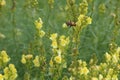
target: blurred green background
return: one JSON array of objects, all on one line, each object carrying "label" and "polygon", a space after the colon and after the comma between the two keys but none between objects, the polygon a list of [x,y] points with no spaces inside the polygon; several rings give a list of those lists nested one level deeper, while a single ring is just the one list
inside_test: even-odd
[{"label": "blurred green background", "polygon": [[[6,0],[6,5],[0,8],[0,50],[6,50],[8,54],[11,58],[11,62],[19,66],[16,67],[18,68],[23,65],[20,64],[21,55],[28,50],[30,43],[32,43],[34,39],[35,29],[34,21],[40,17],[42,18],[43,22],[43,28],[42,28],[47,34],[56,32],[61,35],[62,34],[69,34],[62,28],[62,24],[66,22],[67,20],[67,16],[64,10],[64,9],[66,5],[66,0],[55,0],[54,7],[52,10],[48,4],[48,0],[38,0],[38,5],[33,7],[32,5],[33,4],[28,2],[33,1],[35,0]],[[120,17],[120,6],[116,6],[119,5],[120,5],[119,0],[93,0],[92,3],[89,3],[89,10],[87,15],[91,17],[92,19],[92,24],[87,27],[82,31],[81,36],[80,50],[80,55],[79,57],[83,59],[88,61],[91,57],[92,54],[96,54],[98,59],[101,61],[105,52],[109,51],[109,43],[110,45],[112,39],[114,36],[116,37],[115,42],[119,45],[120,45],[119,36],[120,38],[119,32],[120,34],[119,28],[117,28],[118,33],[115,35],[113,33],[113,29],[114,31],[116,25],[115,23],[114,16],[116,12],[118,15],[118,27],[120,27],[119,23]],[[49,39],[45,39],[46,50],[48,49],[49,52],[50,46]],[[105,12],[100,12],[99,10],[99,6],[102,4],[106,5],[105,6]],[[83,0],[76,0],[76,4],[80,5],[78,4]],[[116,7],[117,8],[119,9],[117,13],[116,11]],[[15,3],[12,2],[15,1]]]}]

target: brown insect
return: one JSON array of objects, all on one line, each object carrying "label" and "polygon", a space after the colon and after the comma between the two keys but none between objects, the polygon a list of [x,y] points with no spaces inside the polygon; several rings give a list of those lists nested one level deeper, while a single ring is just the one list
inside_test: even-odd
[{"label": "brown insect", "polygon": [[67,23],[66,21],[67,26],[71,26],[69,27],[73,26],[76,26],[76,23],[72,21],[68,21]]}]

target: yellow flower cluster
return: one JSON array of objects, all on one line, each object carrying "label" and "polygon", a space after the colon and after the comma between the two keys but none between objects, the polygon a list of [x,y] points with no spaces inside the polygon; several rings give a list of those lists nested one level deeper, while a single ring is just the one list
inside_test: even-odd
[{"label": "yellow flower cluster", "polygon": [[82,27],[86,26],[87,26],[87,25],[92,23],[92,19],[89,17],[81,14],[78,18],[78,22],[77,20],[76,25],[79,27],[81,27],[84,26]]},{"label": "yellow flower cluster", "polygon": [[119,46],[116,50],[116,52],[112,54],[110,54],[106,52],[105,56],[106,60],[106,62],[110,62],[116,64],[119,62],[120,58],[120,48]]},{"label": "yellow flower cluster", "polygon": [[0,56],[0,67],[9,62],[10,60],[9,56],[7,55],[6,51],[2,50],[4,51],[1,51]]},{"label": "yellow flower cluster", "polygon": [[38,32],[38,35],[42,38],[45,34],[46,33],[42,30],[41,29],[43,25],[42,19],[40,17],[39,19],[35,21],[35,25]]},{"label": "yellow flower cluster", "polygon": [[33,57],[34,56],[30,54],[26,55],[23,54],[22,57],[21,62],[24,64],[28,63],[26,62],[32,59]]},{"label": "yellow flower cluster", "polygon": [[[69,43],[70,42],[69,37],[67,37],[63,35],[58,38],[57,39],[58,35],[57,33],[54,33],[50,35],[50,39],[52,40],[52,44],[51,45],[53,49],[52,49],[54,53],[58,53],[56,54],[58,55],[54,54],[54,61],[59,64],[62,62],[62,58],[61,53],[65,51],[63,50]],[[53,66],[53,62],[51,58],[50,64],[49,62],[50,66]]]},{"label": "yellow flower cluster", "polygon": [[69,44],[70,41],[68,36],[67,38],[63,35],[59,37],[61,38],[58,40],[60,40],[60,44],[61,46],[65,46]]},{"label": "yellow flower cluster", "polygon": [[17,76],[17,71],[14,65],[13,64],[9,64],[9,67],[6,67],[4,70],[4,79],[7,80],[15,80],[16,79],[18,75]]},{"label": "yellow flower cluster", "polygon": [[2,6],[6,5],[6,1],[4,0],[0,0],[0,6]]},{"label": "yellow flower cluster", "polygon": [[[92,65],[90,60],[90,66],[89,64],[87,68],[87,63],[85,61],[79,60],[78,60],[76,64],[78,65],[76,66],[75,67],[75,62],[73,61],[69,68],[69,71],[73,73],[72,74],[70,78],[77,79],[76,77],[80,77],[79,78],[79,80],[118,80],[118,78],[120,71],[119,73],[120,69],[120,47],[118,47],[115,52],[110,53],[112,54],[106,53],[105,56],[105,62],[101,63],[97,65],[96,63],[93,64]],[[94,59],[91,60],[94,61]],[[84,77],[84,78],[82,77],[83,75]],[[79,74],[81,75],[78,75]]]}]

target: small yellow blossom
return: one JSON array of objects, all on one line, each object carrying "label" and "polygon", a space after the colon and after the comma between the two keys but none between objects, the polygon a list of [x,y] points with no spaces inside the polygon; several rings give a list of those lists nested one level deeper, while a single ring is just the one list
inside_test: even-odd
[{"label": "small yellow blossom", "polygon": [[58,34],[56,33],[52,34],[51,33],[50,39],[52,40],[56,40]]},{"label": "small yellow blossom", "polygon": [[87,25],[88,24],[91,24],[92,22],[92,20],[89,16],[86,20]]},{"label": "small yellow blossom", "polygon": [[98,78],[96,77],[92,77],[92,79],[90,80],[98,80]]},{"label": "small yellow blossom", "polygon": [[6,52],[7,51],[2,50],[4,51],[1,51],[1,56],[3,60],[4,64],[5,63],[9,62],[10,59]]},{"label": "small yellow blossom", "polygon": [[57,52],[59,56],[61,55],[62,51],[59,49],[58,48]]},{"label": "small yellow blossom", "polygon": [[106,52],[105,57],[107,62],[109,62],[111,59],[111,55]]},{"label": "small yellow blossom", "polygon": [[112,58],[113,63],[117,63],[119,59],[119,55],[118,54],[114,54],[113,53]]},{"label": "small yellow blossom", "polygon": [[0,5],[2,6],[6,5],[6,1],[5,0],[1,0]]},{"label": "small yellow blossom", "polygon": [[117,55],[118,54],[120,53],[120,47],[118,47],[116,51]]},{"label": "small yellow blossom", "polygon": [[4,78],[2,74],[0,74],[0,80],[4,80]]},{"label": "small yellow blossom", "polygon": [[53,63],[52,58],[49,63],[50,67],[53,67]]},{"label": "small yellow blossom", "polygon": [[78,18],[78,22],[77,20],[76,24],[78,27],[85,26],[92,23],[92,19],[89,17],[81,14]]},{"label": "small yellow blossom", "polygon": [[22,55],[21,63],[22,62],[23,64],[27,64],[26,63],[25,55]]},{"label": "small yellow blossom", "polygon": [[101,74],[99,74],[99,80],[103,80],[103,75]]},{"label": "small yellow blossom", "polygon": [[39,36],[42,38],[45,34],[46,33],[42,30],[39,31]]},{"label": "small yellow blossom", "polygon": [[65,22],[62,26],[63,28],[67,28],[68,27],[66,23]]},{"label": "small yellow blossom", "polygon": [[57,48],[58,46],[57,41],[55,40],[53,40],[51,45],[53,48]]},{"label": "small yellow blossom", "polygon": [[56,63],[61,63],[62,59],[61,56],[56,56],[54,59]]},{"label": "small yellow blossom", "polygon": [[67,38],[63,35],[59,37],[61,38],[58,40],[60,40],[60,44],[61,46],[65,46],[69,44],[70,41],[68,36]]},{"label": "small yellow blossom", "polygon": [[25,56],[26,60],[27,58],[28,60],[33,58],[33,55],[31,54],[29,54]]},{"label": "small yellow blossom", "polygon": [[113,75],[113,71],[114,71],[111,67],[108,71],[109,76],[110,75]]},{"label": "small yellow blossom", "polygon": [[35,21],[36,30],[37,28],[38,30],[42,28],[43,23],[41,18],[39,18],[39,19]]},{"label": "small yellow blossom", "polygon": [[112,80],[118,80],[118,79],[117,75],[113,75],[112,78]]},{"label": "small yellow blossom", "polygon": [[36,56],[34,60],[33,61],[35,67],[40,67],[39,56]]},{"label": "small yellow blossom", "polygon": [[81,69],[80,72],[81,76],[82,74],[87,75],[89,73],[89,69],[88,71],[87,67],[85,67]]}]

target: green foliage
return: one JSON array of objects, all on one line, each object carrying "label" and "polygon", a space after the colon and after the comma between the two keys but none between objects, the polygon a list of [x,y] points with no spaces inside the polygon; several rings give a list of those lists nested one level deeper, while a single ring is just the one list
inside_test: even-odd
[{"label": "green foliage", "polygon": [[[76,63],[72,63],[77,65],[77,60],[80,59],[85,60],[87,65],[90,60],[90,58],[97,59],[98,59],[98,62],[96,65],[104,61],[104,53],[111,51],[111,53],[114,53],[113,47],[114,48],[116,47],[115,42],[119,47],[120,43],[119,39],[120,27],[120,9],[119,4],[120,6],[120,0],[0,0],[0,50],[4,50],[7,52],[10,57],[10,62],[15,64],[14,65],[16,66],[18,74],[18,79],[16,80],[23,80],[23,76],[27,75],[29,80],[31,75],[36,76],[36,80],[39,80],[39,76],[40,75],[35,75],[34,72],[41,75],[42,76],[40,80],[47,79],[52,79],[51,77],[57,74],[58,73],[53,71],[63,71],[63,73],[56,77],[54,80],[58,80],[58,77],[61,76],[60,80],[64,76],[63,80],[68,80],[68,79],[72,73],[64,73],[68,71],[68,69],[63,69],[64,64],[60,65],[55,62],[54,57],[58,55],[55,54],[53,55],[54,52],[52,50],[50,38],[50,34],[54,33],[58,33],[58,36],[63,35],[69,36],[71,41],[69,45],[61,48],[63,52],[64,50],[64,54],[62,54],[62,58],[64,58],[64,63],[67,62],[67,67],[69,67],[71,63],[71,61],[76,61]],[[29,69],[32,69],[32,72],[22,72],[26,70],[25,66],[21,62],[21,58],[22,54],[29,55],[27,54],[32,54],[33,58],[31,59],[31,63],[32,67]],[[40,67],[38,68],[34,68],[32,61],[38,54],[40,59],[41,56],[43,58],[38,61],[43,61],[43,63],[40,63]],[[41,18],[43,22],[42,27],[43,25],[42,30],[38,30],[37,31],[35,21],[39,19],[37,18]],[[53,60],[54,65],[55,64],[54,69],[52,66],[53,74],[55,74],[51,76],[50,75],[45,73],[49,73],[49,64],[50,60]],[[80,20],[77,18],[84,14],[86,18],[91,18],[92,20],[92,24],[88,23],[87,24],[87,20],[85,21],[81,19]],[[70,22],[70,24],[76,23],[77,26],[67,26],[66,30],[65,27],[63,30],[62,25],[67,22]],[[86,23],[84,28],[83,28],[79,30],[75,27],[84,27],[78,24],[83,23],[84,26],[84,22]],[[75,36],[75,42],[77,43],[72,43],[72,41]],[[35,72],[39,70],[43,70],[39,73]],[[77,50],[77,55],[72,54],[74,54]],[[59,43],[59,40],[57,40],[57,43]],[[44,70],[43,68],[47,69],[48,70]],[[77,56],[78,57],[73,57],[73,56]],[[45,35],[43,35],[44,33],[45,31]],[[87,80],[85,77],[84,78]]]}]

